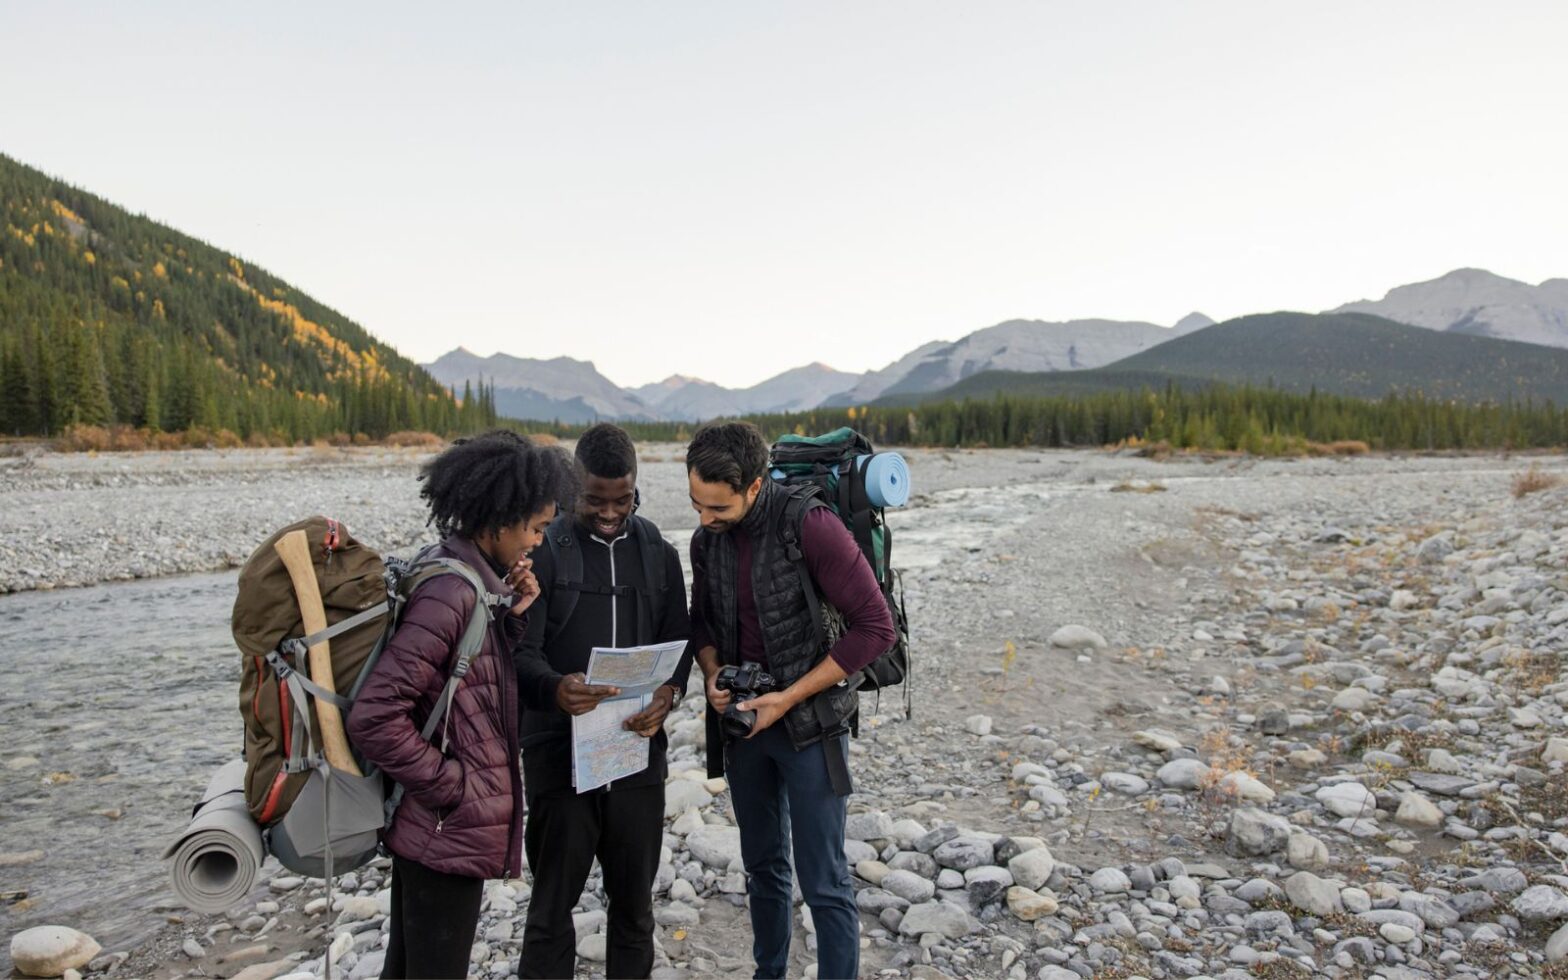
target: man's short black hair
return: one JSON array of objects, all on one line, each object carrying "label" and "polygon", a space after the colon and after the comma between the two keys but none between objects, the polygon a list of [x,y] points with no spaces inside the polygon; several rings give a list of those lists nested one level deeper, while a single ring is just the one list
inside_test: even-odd
[{"label": "man's short black hair", "polygon": [[686,460],[688,472],[695,472],[704,483],[725,483],[738,493],[744,493],[767,469],[769,454],[768,445],[755,425],[744,422],[709,423],[698,430],[687,449]]},{"label": "man's short black hair", "polygon": [[637,468],[637,458],[634,444],[628,433],[620,427],[611,423],[599,423],[586,430],[577,441],[575,454],[584,471],[590,475],[612,480],[635,475]]},{"label": "man's short black hair", "polygon": [[562,508],[573,507],[579,484],[574,464],[562,448],[537,445],[524,436],[505,430],[492,430],[477,436],[459,439],[423,467],[421,495],[429,504],[429,521],[443,537],[455,535],[471,538],[512,526],[546,509],[552,502]]}]

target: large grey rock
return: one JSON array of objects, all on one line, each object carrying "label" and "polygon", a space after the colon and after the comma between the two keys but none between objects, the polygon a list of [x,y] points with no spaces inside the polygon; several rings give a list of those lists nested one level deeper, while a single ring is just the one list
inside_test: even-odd
[{"label": "large grey rock", "polygon": [[880,888],[912,904],[919,904],[930,901],[935,893],[935,886],[933,882],[911,871],[903,870],[891,870],[881,879]]},{"label": "large grey rock", "polygon": [[701,784],[688,779],[677,778],[669,781],[665,789],[665,806],[664,815],[666,819],[678,817],[693,807],[699,808],[707,806],[713,802],[713,795]]},{"label": "large grey rock", "polygon": [[1284,818],[1247,806],[1233,812],[1229,828],[1229,840],[1233,848],[1245,855],[1261,856],[1277,852],[1287,846],[1292,832],[1292,825]]},{"label": "large grey rock", "polygon": [[983,838],[971,836],[965,836],[952,839],[934,849],[933,855],[939,865],[961,871],[994,863],[994,849],[991,842]]},{"label": "large grey rock", "polygon": [[24,974],[37,977],[59,977],[65,970],[83,967],[97,956],[101,948],[98,943],[85,933],[65,926],[41,926],[24,930],[13,937],[10,946],[10,955],[15,966]]},{"label": "large grey rock", "polygon": [[1423,794],[1413,791],[1408,791],[1402,795],[1400,804],[1394,819],[1402,825],[1418,829],[1437,829],[1443,825],[1444,817],[1442,811]]},{"label": "large grey rock", "polygon": [[1310,914],[1321,917],[1344,911],[1338,886],[1307,871],[1299,871],[1286,880],[1284,888],[1287,896],[1296,907]]},{"label": "large grey rock", "polygon": [[739,831],[733,827],[708,825],[695,830],[686,837],[686,845],[696,859],[706,866],[719,870],[730,868],[732,862],[739,862],[741,858]]},{"label": "large grey rock", "polygon": [[890,816],[879,810],[870,812],[849,814],[846,821],[845,835],[848,840],[861,841],[887,840],[893,837],[893,822]]},{"label": "large grey rock", "polygon": [[1286,848],[1287,862],[1293,867],[1306,870],[1316,870],[1327,866],[1330,858],[1327,846],[1322,840],[1304,832],[1296,832],[1291,834]]},{"label": "large grey rock", "polygon": [[1149,785],[1147,781],[1140,777],[1133,774],[1117,772],[1108,772],[1101,775],[1101,784],[1110,790],[1127,795],[1140,795],[1148,791]]},{"label": "large grey rock", "polygon": [[1561,962],[1568,958],[1568,924],[1559,929],[1550,937],[1545,945],[1544,951],[1547,961],[1554,963]]},{"label": "large grey rock", "polygon": [[1357,782],[1346,782],[1322,787],[1315,793],[1315,798],[1329,810],[1340,817],[1373,818],[1376,812],[1376,797],[1366,786]]},{"label": "large grey rock", "polygon": [[1200,760],[1191,758],[1178,758],[1166,763],[1157,771],[1156,778],[1165,786],[1173,789],[1196,790],[1211,773],[1210,767]]},{"label": "large grey rock", "polygon": [[1044,886],[1051,876],[1055,868],[1055,860],[1048,848],[1040,847],[1019,854],[1010,860],[1007,866],[1017,884],[1032,890],[1037,890]]},{"label": "large grey rock", "polygon": [[1514,899],[1511,906],[1520,919],[1531,922],[1548,922],[1568,918],[1568,896],[1558,889],[1547,885],[1536,885],[1525,890]]},{"label": "large grey rock", "polygon": [[1422,561],[1428,563],[1439,563],[1445,558],[1456,550],[1451,535],[1445,532],[1431,536],[1421,542],[1417,549],[1417,557]]},{"label": "large grey rock", "polygon": [[1129,891],[1131,887],[1131,882],[1127,875],[1118,868],[1110,867],[1105,867],[1094,872],[1090,877],[1089,883],[1096,893],[1103,894],[1118,894]]},{"label": "large grey rock", "polygon": [[929,933],[939,934],[951,940],[961,939],[978,930],[978,925],[966,910],[953,902],[945,901],[936,901],[915,905],[907,910],[899,926],[899,932],[906,936],[918,936]]}]

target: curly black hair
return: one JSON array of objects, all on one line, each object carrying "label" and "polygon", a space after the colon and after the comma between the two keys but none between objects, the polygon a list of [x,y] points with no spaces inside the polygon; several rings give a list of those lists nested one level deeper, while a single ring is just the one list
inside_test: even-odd
[{"label": "curly black hair", "polygon": [[430,514],[427,524],[433,524],[443,537],[455,535],[474,538],[518,524],[553,503],[566,510],[573,506],[579,485],[574,463],[561,448],[536,445],[525,436],[499,429],[456,441],[421,469],[421,496],[428,502]]},{"label": "curly black hair", "polygon": [[634,444],[628,433],[620,427],[611,423],[599,423],[586,430],[578,439],[575,451],[576,458],[586,472],[590,475],[612,480],[637,474],[637,459]]},{"label": "curly black hair", "polygon": [[755,425],[743,422],[707,423],[697,431],[687,449],[686,458],[688,472],[696,472],[700,480],[707,483],[725,483],[738,493],[743,493],[766,471],[769,457],[768,445]]}]

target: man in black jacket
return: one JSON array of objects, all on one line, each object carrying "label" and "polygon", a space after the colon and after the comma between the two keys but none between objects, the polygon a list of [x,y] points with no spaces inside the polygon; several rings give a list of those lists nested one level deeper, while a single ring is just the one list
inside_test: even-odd
[{"label": "man in black jacket", "polygon": [[[595,857],[600,860],[608,902],[607,977],[643,978],[650,975],[654,958],[652,892],[662,845],[667,742],[662,722],[684,694],[691,661],[688,651],[667,683],[658,688],[648,709],[626,721],[627,728],[649,738],[649,768],[594,791],[579,794],[572,785],[571,716],[589,712],[617,689],[586,683],[584,676],[593,647],[627,647],[689,638],[689,620],[679,555],[652,523],[635,515],[637,464],[633,443],[621,428],[605,423],[591,428],[578,440],[576,455],[584,482],[576,514],[563,515],[550,529],[546,547],[535,550],[533,569],[542,589],[518,655],[524,780],[528,811],[525,845],[533,880],[519,970],[522,977],[571,977],[574,973],[576,939],[572,915]],[[568,581],[567,566],[581,567],[581,581]]]}]

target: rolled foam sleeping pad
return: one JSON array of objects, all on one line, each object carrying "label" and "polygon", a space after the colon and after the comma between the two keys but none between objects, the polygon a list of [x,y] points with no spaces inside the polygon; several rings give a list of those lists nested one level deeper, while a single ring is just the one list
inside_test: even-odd
[{"label": "rolled foam sleeping pad", "polygon": [[243,901],[252,889],[265,856],[261,832],[247,809],[244,793],[245,761],[236,759],[222,766],[210,781],[200,805],[183,834],[163,853],[166,859],[173,858],[169,873],[176,893],[193,910],[206,913],[224,912]]},{"label": "rolled foam sleeping pad", "polygon": [[909,467],[905,459],[897,452],[881,452],[866,456],[859,457],[858,464],[864,471],[864,479],[868,497],[872,505],[879,508],[902,506],[907,503],[911,492]]}]

